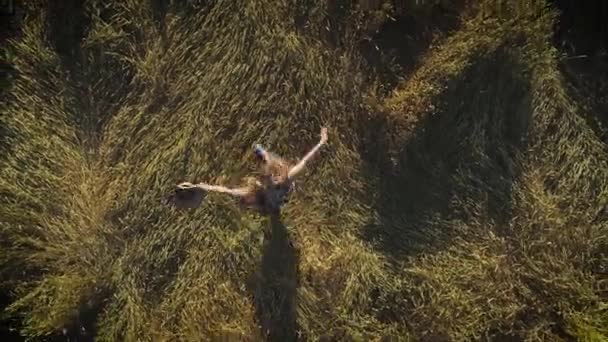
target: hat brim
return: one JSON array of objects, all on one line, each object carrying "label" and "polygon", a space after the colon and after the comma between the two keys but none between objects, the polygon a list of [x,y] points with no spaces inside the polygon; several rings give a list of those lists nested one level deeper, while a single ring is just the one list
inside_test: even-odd
[{"label": "hat brim", "polygon": [[201,188],[188,184],[179,184],[175,189],[171,197],[171,201],[173,205],[177,208],[182,209],[192,209],[200,207],[206,196],[207,192]]}]

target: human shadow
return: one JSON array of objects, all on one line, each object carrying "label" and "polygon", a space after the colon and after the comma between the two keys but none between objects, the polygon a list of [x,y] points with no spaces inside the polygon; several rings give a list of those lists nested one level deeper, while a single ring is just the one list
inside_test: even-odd
[{"label": "human shadow", "polygon": [[261,329],[261,334],[269,341],[293,341],[299,339],[297,321],[297,287],[299,283],[298,261],[299,257],[299,251],[291,242],[286,228],[280,218],[280,213],[269,214],[270,232],[270,237],[266,236],[260,268],[252,277],[251,289],[255,303],[255,313]]},{"label": "human shadow", "polygon": [[398,259],[424,252],[443,249],[456,235],[461,234],[462,225],[473,220],[488,219],[506,235],[512,208],[512,187],[520,175],[519,156],[524,153],[533,110],[527,71],[509,47],[518,42],[512,42],[473,58],[473,63],[454,79],[449,81],[444,91],[434,99],[435,109],[426,113],[403,146],[396,146],[390,139],[392,127],[380,118],[368,127],[361,153],[365,163],[364,172],[369,176],[370,191],[379,194],[372,202],[379,217],[364,227],[362,235],[384,253]]}]

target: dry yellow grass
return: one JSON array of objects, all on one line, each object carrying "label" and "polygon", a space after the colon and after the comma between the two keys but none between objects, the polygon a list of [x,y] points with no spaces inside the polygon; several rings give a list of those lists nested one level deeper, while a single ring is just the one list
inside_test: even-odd
[{"label": "dry yellow grass", "polygon": [[[88,18],[63,27],[51,15],[61,10],[33,1],[20,39],[13,44],[18,75],[10,91],[10,102],[0,118],[8,133],[8,151],[0,162],[0,234],[3,287],[14,295],[6,313],[22,319],[21,333],[34,339],[66,333],[104,341],[211,340],[454,340],[490,340],[508,336],[524,340],[608,339],[608,316],[606,292],[608,173],[606,146],[593,128],[585,99],[567,91],[550,39],[556,12],[539,3],[526,9],[480,15],[467,10],[459,29],[440,39],[424,55],[419,66],[386,97],[377,95],[378,77],[367,72],[356,46],[369,19],[347,5],[328,8],[328,2],[288,1],[238,3],[219,0],[204,5],[169,5],[133,0],[105,4],[91,0],[80,7],[66,1],[75,18]],[[230,199],[211,194],[199,210],[180,211],[160,205],[164,194],[180,181],[222,182],[233,186],[254,167],[250,148],[256,141],[285,156],[296,159],[316,142],[320,125],[330,126],[330,143],[310,167],[281,217],[265,218],[239,211]]]}]

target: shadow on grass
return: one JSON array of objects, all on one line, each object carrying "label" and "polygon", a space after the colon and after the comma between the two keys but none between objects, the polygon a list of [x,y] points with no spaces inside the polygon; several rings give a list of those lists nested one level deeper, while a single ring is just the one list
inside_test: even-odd
[{"label": "shadow on grass", "polygon": [[9,306],[11,302],[10,296],[6,293],[0,291],[0,316],[0,336],[0,341],[25,341],[25,337],[21,336],[18,331],[20,323],[17,319],[13,318],[9,318],[3,317],[5,308]]},{"label": "shadow on grass", "polygon": [[[517,157],[525,147],[533,111],[526,70],[506,45],[493,52],[472,58],[473,63],[457,78],[450,81],[444,92],[433,101],[437,109],[421,119],[405,146],[391,146],[387,124],[381,120],[374,123],[375,127],[368,129],[366,147],[361,152],[366,164],[365,172],[373,176],[370,181],[379,195],[374,201],[379,218],[364,228],[363,237],[385,253],[399,259],[410,255],[442,249],[454,236],[461,234],[452,223],[474,221],[479,215],[494,222],[501,229],[507,229],[512,210],[511,191],[520,174]],[[397,158],[388,156],[392,148]],[[472,210],[476,206],[482,208],[482,212]]]},{"label": "shadow on grass", "polygon": [[[109,293],[98,294],[94,299],[81,303],[76,316],[69,324],[64,327],[63,331],[59,331],[39,339],[49,342],[74,341],[79,341],[83,342],[94,341],[97,333],[96,319],[99,313],[103,311],[104,307],[103,298],[109,296]],[[16,317],[1,317],[0,324],[0,341],[25,341],[29,339],[21,335],[20,331],[23,327],[22,322]],[[5,315],[4,311],[10,304],[12,300],[8,294],[4,293],[0,293],[0,314]]]},{"label": "shadow on grass", "polygon": [[282,222],[279,214],[270,215],[271,237],[265,244],[260,268],[253,279],[253,294],[255,302],[256,316],[260,326],[262,335],[269,341],[293,341],[298,340],[297,327],[297,287],[299,282],[298,265],[298,251],[290,241],[287,230]]},{"label": "shadow on grass", "polygon": [[582,116],[593,130],[597,137],[606,144],[608,144],[608,55],[603,57],[594,57],[582,59],[563,60],[560,65],[560,70],[568,85],[567,89],[568,95],[579,102],[586,109],[582,112]]},{"label": "shadow on grass", "polygon": [[416,68],[425,53],[437,39],[445,37],[461,26],[461,15],[465,7],[465,0],[455,0],[448,4],[442,3],[430,4],[427,11],[413,10],[409,8],[396,10],[394,17],[383,22],[376,32],[370,35],[369,39],[362,40],[359,44],[359,50],[367,63],[381,79],[384,89],[387,94],[397,85],[400,79],[407,78]]},{"label": "shadow on grass", "polygon": [[105,293],[98,294],[95,299],[82,303],[79,308],[77,317],[61,332],[54,335],[48,340],[52,342],[67,341],[92,342],[96,340],[96,336],[98,331],[97,326],[97,319],[100,313],[103,312],[105,305],[105,300],[102,298],[107,298],[111,295],[106,289]]},{"label": "shadow on grass", "polygon": [[73,72],[77,72],[77,62],[82,58],[81,54],[80,43],[85,36],[90,26],[90,18],[86,12],[82,1],[74,0],[57,1],[48,2],[46,9],[48,30],[47,34],[50,41],[60,57],[65,68]]},{"label": "shadow on grass", "polygon": [[608,145],[608,25],[604,19],[608,14],[608,2],[582,2],[578,3],[562,0],[550,0],[560,11],[559,21],[557,22],[553,38],[554,45],[563,55],[560,61],[560,69],[569,84],[569,95],[590,107],[584,117],[600,139]]}]

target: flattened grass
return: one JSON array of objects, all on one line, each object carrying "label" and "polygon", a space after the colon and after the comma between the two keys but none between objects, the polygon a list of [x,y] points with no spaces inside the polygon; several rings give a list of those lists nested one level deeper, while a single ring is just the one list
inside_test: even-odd
[{"label": "flattened grass", "polygon": [[[59,333],[84,334],[103,340],[186,340],[209,339],[250,340],[378,340],[391,337],[398,340],[475,340],[507,336],[530,340],[559,340],[574,336],[593,340],[606,337],[605,274],[608,218],[600,211],[608,204],[607,148],[584,117],[583,101],[568,94],[549,40],[556,12],[540,6],[503,17],[462,16],[463,25],[428,50],[419,67],[386,98],[376,95],[374,75],[366,74],[356,47],[365,18],[351,7],[295,1],[233,3],[219,0],[204,5],[168,5],[131,0],[105,4],[87,0],[81,10],[86,25],[64,32],[78,32],[73,49],[58,49],[47,29],[49,10],[34,2],[22,38],[14,43],[17,77],[10,93],[14,100],[0,117],[9,134],[9,150],[0,167],[2,273],[14,296],[7,313],[22,317],[22,334],[38,338]],[[281,217],[263,218],[240,212],[231,200],[211,193],[202,209],[180,212],[160,204],[164,194],[180,181],[207,181],[234,185],[254,166],[249,147],[258,142],[287,157],[297,158],[316,142],[320,125],[330,126],[330,144],[313,163]],[[327,35],[326,14],[333,18]]]}]

